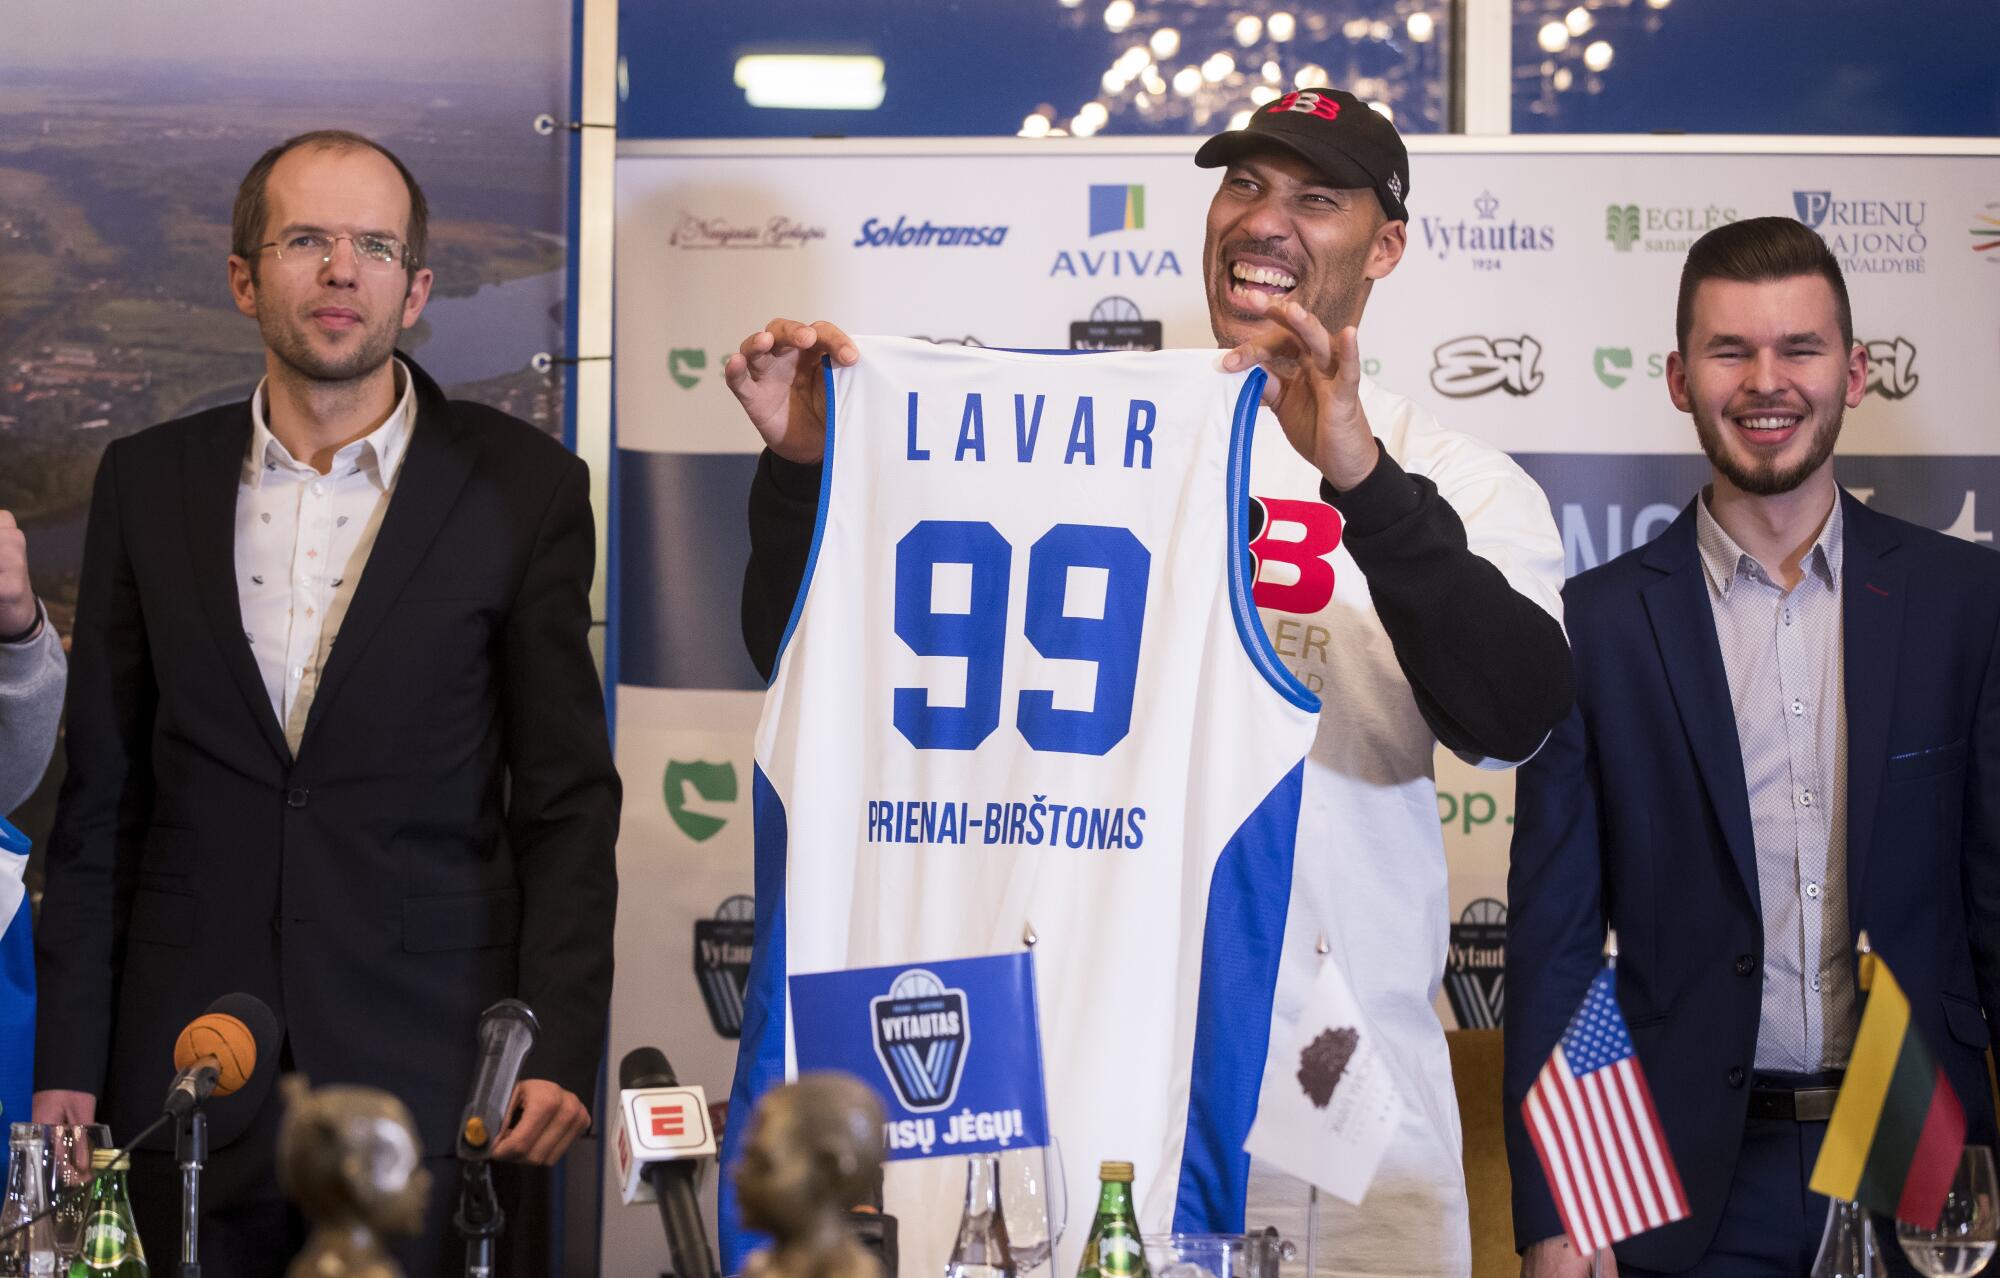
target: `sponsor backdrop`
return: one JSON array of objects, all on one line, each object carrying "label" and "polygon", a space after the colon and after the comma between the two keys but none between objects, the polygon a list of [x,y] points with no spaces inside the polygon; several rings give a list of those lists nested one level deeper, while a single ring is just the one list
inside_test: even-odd
[{"label": "sponsor backdrop", "polygon": [[[772,316],[836,320],[851,332],[1032,348],[1209,346],[1201,281],[1202,216],[1218,177],[1191,164],[1192,141],[1084,146],[1009,142],[626,144],[618,167],[617,378],[621,621],[618,760],[629,790],[619,862],[624,876],[611,1059],[644,1042],[663,1045],[686,1080],[725,1094],[733,1066],[749,940],[751,742],[762,686],[743,651],[737,619],[755,438],[721,380],[724,357]],[[1688,139],[1625,153],[1574,154],[1423,139],[1413,161],[1408,255],[1371,300],[1360,343],[1369,375],[1514,454],[1548,493],[1574,573],[1657,536],[1705,479],[1706,467],[1663,386],[1680,262],[1694,237],[1730,219],[1794,215],[1821,232],[1843,262],[1872,367],[1869,395],[1846,421],[1840,478],[1876,507],[1984,544],[2000,521],[2000,176],[1990,144],[1965,143],[1965,154],[1752,153]],[[1437,1009],[1447,1025],[1497,1026],[1505,1010],[1499,969],[1513,782],[1439,754],[1437,807],[1453,869],[1453,939]],[[661,1252],[654,1220],[607,1212],[605,1272],[639,1272]],[[1314,636],[1279,616],[1279,651],[1304,652]],[[1281,583],[1265,582],[1258,602],[1282,612]],[[1072,1222],[1063,1257],[1072,1264],[1086,1222]]]}]

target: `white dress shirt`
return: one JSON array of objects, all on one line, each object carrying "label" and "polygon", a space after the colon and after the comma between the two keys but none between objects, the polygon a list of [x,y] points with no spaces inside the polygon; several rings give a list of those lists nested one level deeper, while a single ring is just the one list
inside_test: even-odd
[{"label": "white dress shirt", "polygon": [[259,383],[252,400],[253,432],[240,479],[236,512],[235,561],[243,625],[261,676],[289,746],[296,756],[322,671],[375,542],[416,417],[413,382],[399,361],[394,369],[402,393],[393,412],[376,430],[338,450],[326,475],[294,457],[271,433],[266,416],[266,384]]},{"label": "white dress shirt", "polygon": [[1732,697],[1753,831],[1763,932],[1762,1006],[1754,1063],[1759,1070],[1806,1073],[1846,1067],[1857,1023],[1852,939],[1848,913],[1843,619],[1841,609],[1843,518],[1838,500],[1803,560],[1801,581],[1786,591],[1767,567],[1742,549],[1711,515],[1705,493],[1697,505],[1697,533],[1719,645]]}]

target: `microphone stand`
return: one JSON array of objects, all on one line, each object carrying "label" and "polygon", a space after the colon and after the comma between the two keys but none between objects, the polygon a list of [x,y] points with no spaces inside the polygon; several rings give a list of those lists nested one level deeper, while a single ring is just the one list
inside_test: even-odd
[{"label": "microphone stand", "polygon": [[197,1102],[177,1126],[177,1155],[182,1173],[181,1253],[177,1278],[201,1278],[202,1267],[199,1261],[198,1243],[200,1191],[200,1177],[208,1152],[208,1133],[205,1113]]},{"label": "microphone stand", "polygon": [[465,1278],[492,1278],[494,1261],[494,1243],[504,1227],[505,1215],[495,1196],[489,1164],[485,1158],[461,1158],[462,1178],[458,1205],[454,1218],[454,1224],[466,1241]]}]

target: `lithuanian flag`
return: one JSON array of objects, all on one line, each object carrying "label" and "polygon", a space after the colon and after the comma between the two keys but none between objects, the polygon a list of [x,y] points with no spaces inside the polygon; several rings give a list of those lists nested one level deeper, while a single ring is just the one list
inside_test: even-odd
[{"label": "lithuanian flag", "polygon": [[1966,1126],[1962,1105],[1912,1022],[1909,1002],[1885,963],[1867,950],[1865,932],[1860,940],[1859,981],[1868,998],[1846,1075],[1809,1183],[1812,1191],[1837,1199],[1847,1199],[1925,1229],[1934,1229],[1963,1150]]}]

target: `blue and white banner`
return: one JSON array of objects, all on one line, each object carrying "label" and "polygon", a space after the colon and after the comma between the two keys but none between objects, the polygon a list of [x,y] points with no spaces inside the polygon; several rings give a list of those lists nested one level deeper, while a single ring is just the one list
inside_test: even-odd
[{"label": "blue and white banner", "polygon": [[1048,1127],[1032,956],[1025,953],[794,976],[789,979],[796,1058],[800,1071],[837,1070],[859,1077],[878,1093],[884,1106],[886,1155],[891,1160],[996,1152],[1010,1147],[1047,1145]]}]

